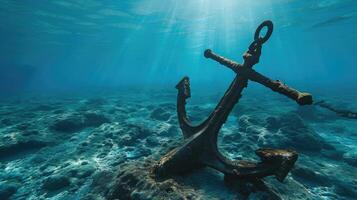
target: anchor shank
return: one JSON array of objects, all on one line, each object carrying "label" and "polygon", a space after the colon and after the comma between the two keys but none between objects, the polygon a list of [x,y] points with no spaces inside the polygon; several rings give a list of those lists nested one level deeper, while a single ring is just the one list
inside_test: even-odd
[{"label": "anchor shank", "polygon": [[[243,94],[241,94],[243,90],[247,85],[248,79],[242,76],[237,75],[235,79],[232,82],[230,86],[225,93],[218,104],[217,105],[215,109],[212,113],[209,118],[210,120],[207,124],[207,128],[209,128],[209,132],[213,132],[216,134],[218,133],[221,127],[226,121],[230,113],[242,95]],[[216,140],[215,143],[216,145]]]},{"label": "anchor shank", "polygon": [[217,145],[218,134],[221,128],[226,121],[230,113],[234,107],[241,97],[243,89],[247,87],[248,79],[242,76],[237,75],[217,105],[215,109],[211,114],[208,119],[209,120],[205,125],[204,129],[202,129],[202,136],[207,139],[204,139],[204,150],[201,158],[203,163],[216,169],[224,173],[227,173],[227,165],[230,161],[219,152]]}]

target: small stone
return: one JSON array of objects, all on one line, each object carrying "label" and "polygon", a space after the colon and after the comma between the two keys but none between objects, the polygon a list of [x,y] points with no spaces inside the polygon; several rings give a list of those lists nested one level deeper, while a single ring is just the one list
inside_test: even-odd
[{"label": "small stone", "polygon": [[3,119],[0,121],[1,123],[2,124],[6,126],[9,126],[13,124],[12,120],[7,118]]},{"label": "small stone", "polygon": [[84,166],[80,168],[77,174],[77,177],[80,178],[84,178],[90,176],[95,170],[95,168],[89,165],[82,165]]},{"label": "small stone", "polygon": [[[299,151],[303,151],[318,152],[324,149],[327,150],[334,150],[334,147],[326,142],[321,136],[315,132],[313,128],[304,123],[301,117],[295,114],[288,113],[278,117],[270,117],[266,118],[266,123],[265,128],[272,133],[266,141],[263,146],[267,147],[282,148],[292,148]],[[250,129],[246,128],[246,132]],[[251,132],[248,133],[251,135]]]},{"label": "small stone", "polygon": [[78,117],[71,117],[69,118],[63,119],[56,122],[49,128],[52,129],[52,130],[61,132],[70,133],[78,131],[84,128],[84,126],[82,122],[82,119]]},{"label": "small stone", "polygon": [[346,153],[345,155],[344,153],[343,159],[346,163],[354,167],[357,167],[357,154]]},{"label": "small stone", "polygon": [[155,108],[157,109],[153,110],[150,116],[151,118],[162,121],[167,121],[170,117],[171,116],[170,113],[169,113],[163,109],[161,108]]},{"label": "small stone", "polygon": [[158,140],[152,137],[148,137],[146,140],[147,145],[153,147],[158,146],[156,145],[160,145],[159,144]]},{"label": "small stone", "polygon": [[54,109],[53,114],[60,114],[64,113],[64,110],[58,109],[59,110],[55,110]]},{"label": "small stone", "polygon": [[105,123],[109,123],[111,121],[108,118],[103,115],[98,114],[94,113],[85,113],[84,116],[84,123],[86,127],[97,127]]},{"label": "small stone", "polygon": [[111,121],[103,115],[101,115],[94,113],[86,113],[82,115],[74,115],[67,118],[56,121],[50,128],[51,129],[55,131],[69,133],[71,133],[79,131],[87,127],[97,127],[105,123],[109,123]]},{"label": "small stone", "polygon": [[31,150],[38,150],[48,145],[48,142],[43,141],[39,140],[20,140],[15,143],[14,143],[3,145],[0,144],[0,159],[10,157],[15,155],[19,155]]},{"label": "small stone", "polygon": [[81,165],[87,165],[89,163],[87,161],[83,161],[82,163],[81,161]]},{"label": "small stone", "polygon": [[104,99],[100,98],[95,98],[91,99],[88,99],[86,103],[87,105],[94,106],[100,106],[105,104],[108,102]]},{"label": "small stone", "polygon": [[55,107],[48,105],[40,105],[38,106],[34,108],[33,107],[33,111],[50,111],[56,109]]},{"label": "small stone", "polygon": [[280,124],[277,119],[276,117],[269,117],[267,118],[266,119],[267,126],[266,128],[270,130],[275,130],[279,129],[280,125]]},{"label": "small stone", "polygon": [[321,151],[322,155],[323,155],[328,158],[335,160],[341,160],[343,157],[343,152],[335,150],[323,150]]},{"label": "small stone", "polygon": [[17,189],[14,185],[0,184],[0,198],[1,200],[5,200],[9,199],[12,195],[16,193]]},{"label": "small stone", "polygon": [[59,190],[60,189],[70,185],[70,181],[69,178],[61,175],[54,175],[48,178],[43,181],[43,185],[42,188],[49,191]]},{"label": "small stone", "polygon": [[328,177],[320,173],[314,171],[305,167],[296,167],[296,168],[291,171],[291,172],[293,176],[304,180],[304,182],[308,182],[314,184],[314,185],[325,186],[330,186],[331,184],[331,182]]},{"label": "small stone", "polygon": [[30,124],[26,123],[22,123],[24,124],[20,124],[15,127],[19,130],[23,130],[21,131],[27,130],[30,126]]}]

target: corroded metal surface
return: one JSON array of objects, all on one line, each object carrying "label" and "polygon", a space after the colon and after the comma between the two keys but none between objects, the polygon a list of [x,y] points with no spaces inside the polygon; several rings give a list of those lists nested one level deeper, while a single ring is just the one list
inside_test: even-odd
[{"label": "corroded metal surface", "polygon": [[[173,150],[164,156],[154,167],[154,173],[160,177],[167,176],[173,174],[186,173],[198,168],[205,167],[211,167],[223,173],[227,182],[233,182],[237,180],[246,180],[258,183],[261,178],[272,175],[282,182],[298,158],[297,152],[291,150],[275,149],[260,149],[255,152],[261,158],[261,162],[239,161],[232,160],[222,155],[219,151],[217,145],[217,139],[219,131],[225,122],[231,111],[242,95],[242,90],[247,87],[248,79],[259,83],[269,88],[294,100],[301,105],[305,105],[312,104],[312,96],[307,93],[302,93],[285,85],[279,81],[275,81],[268,78],[253,70],[252,67],[259,62],[262,46],[271,36],[273,29],[273,25],[271,21],[264,21],[257,29],[254,37],[254,41],[250,46],[248,50],[243,56],[244,60],[243,65],[218,55],[209,50],[204,51],[204,57],[212,59],[233,70],[237,75],[218,104],[215,109],[204,122],[196,126],[192,125],[186,114],[185,106],[187,98],[191,97],[189,78],[185,77],[178,83],[176,87],[178,91],[177,102],[177,110],[179,122],[185,141],[183,145]],[[260,37],[260,32],[265,26],[269,29],[264,37]]]}]

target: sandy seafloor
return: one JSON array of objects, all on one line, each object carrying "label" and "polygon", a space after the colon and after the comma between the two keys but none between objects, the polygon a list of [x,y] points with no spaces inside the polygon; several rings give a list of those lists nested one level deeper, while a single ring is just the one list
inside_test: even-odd
[{"label": "sandy seafloor", "polygon": [[[118,180],[114,174],[124,166],[133,163],[133,169],[136,161],[146,159],[158,160],[160,155],[157,153],[183,139],[178,125],[176,111],[176,90],[120,90],[113,92],[90,92],[83,94],[10,96],[1,98],[0,105],[0,199],[107,199],[106,189],[96,192],[98,187],[108,189]],[[219,137],[219,147],[223,153],[233,159],[241,159],[258,160],[253,151],[259,147],[292,148],[299,152],[299,159],[284,183],[280,183],[273,178],[267,178],[267,182],[272,186],[282,199],[357,199],[357,120],[342,118],[331,112],[315,106],[300,107],[293,101],[267,90],[253,89],[245,92],[239,103],[232,112]],[[240,199],[239,193],[226,187],[221,174],[209,169],[202,169],[179,178],[181,184],[198,194],[201,199]],[[217,103],[223,93],[207,92],[193,93],[192,98],[188,101],[187,108],[192,120],[197,123],[207,117]],[[357,93],[330,92],[326,91],[313,91],[314,97],[326,100],[339,107],[357,110]],[[161,199],[157,196],[147,196],[144,191],[136,191],[130,194],[132,199]],[[252,193],[248,199],[265,199]]]}]

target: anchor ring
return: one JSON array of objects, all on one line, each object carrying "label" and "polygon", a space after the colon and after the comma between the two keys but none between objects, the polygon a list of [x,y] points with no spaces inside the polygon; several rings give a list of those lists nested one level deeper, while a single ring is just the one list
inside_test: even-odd
[{"label": "anchor ring", "polygon": [[[257,41],[258,41],[262,44],[266,42],[270,37],[273,31],[273,25],[272,21],[268,20],[265,21],[259,25],[257,29],[256,30],[254,37],[254,40]],[[260,34],[261,30],[265,27],[267,27],[267,31],[264,37],[261,37]]]}]

